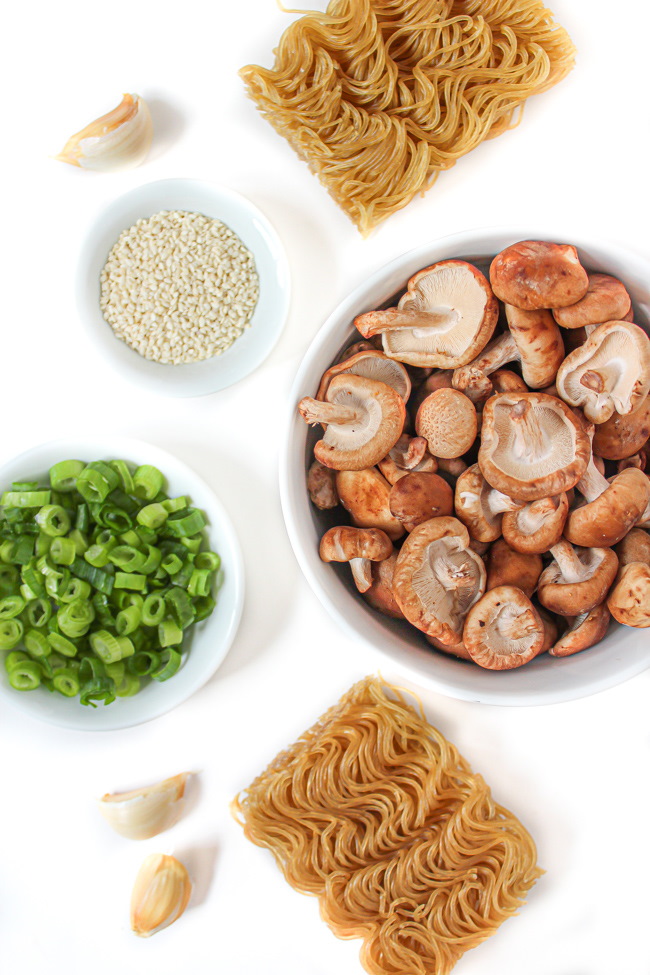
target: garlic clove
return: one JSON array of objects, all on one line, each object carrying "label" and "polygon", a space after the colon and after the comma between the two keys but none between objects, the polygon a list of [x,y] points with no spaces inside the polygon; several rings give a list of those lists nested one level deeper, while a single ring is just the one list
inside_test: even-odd
[{"label": "garlic clove", "polygon": [[99,801],[100,812],[115,831],[126,838],[139,840],[150,838],[173,826],[181,816],[184,805],[183,799],[187,778],[194,773],[184,772],[154,785],[124,793],[106,794]]},{"label": "garlic clove", "polygon": [[148,937],[170,925],[182,915],[188,904],[193,889],[187,870],[184,865],[173,856],[160,854],[152,854],[145,859],[137,875],[132,893],[130,911],[130,921],[132,930],[141,937]]},{"label": "garlic clove", "polygon": [[150,148],[153,135],[153,125],[148,107],[143,99],[137,94],[125,94],[120,104],[110,112],[92,122],[69,139],[57,159],[75,166],[98,171],[112,171],[136,166],[143,162]]}]

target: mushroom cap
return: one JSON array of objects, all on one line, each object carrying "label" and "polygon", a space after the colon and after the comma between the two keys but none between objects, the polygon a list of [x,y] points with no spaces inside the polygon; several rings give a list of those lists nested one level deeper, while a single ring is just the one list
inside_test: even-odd
[{"label": "mushroom cap", "polygon": [[588,287],[588,275],[580,263],[575,247],[541,241],[521,241],[506,248],[495,257],[490,267],[490,282],[495,295],[506,303],[528,310],[558,308],[574,304],[586,294]]},{"label": "mushroom cap", "polygon": [[469,607],[480,598],[485,588],[485,567],[481,558],[469,549],[469,534],[460,521],[451,517],[438,517],[417,526],[407,537],[398,556],[393,578],[393,590],[395,597],[407,620],[428,635],[434,636],[448,644],[455,644],[461,641],[464,619]]},{"label": "mushroom cap", "polygon": [[418,436],[425,438],[432,456],[450,459],[458,458],[472,447],[478,432],[476,409],[472,401],[461,392],[452,388],[440,388],[427,396],[418,409],[415,421],[415,426]]},{"label": "mushroom cap", "polygon": [[609,419],[596,426],[593,442],[593,449],[596,454],[605,459],[612,460],[624,459],[637,453],[650,437],[650,394],[648,394],[639,408],[631,414],[622,415],[614,412]]},{"label": "mushroom cap", "polygon": [[385,354],[402,362],[423,367],[454,368],[473,359],[488,341],[494,330],[498,316],[498,305],[486,278],[476,267],[463,261],[449,260],[422,269],[409,280],[406,294],[400,299],[398,307],[368,312],[356,318],[354,324],[365,338],[381,332]]},{"label": "mushroom cap", "polygon": [[336,526],[325,532],[321,539],[319,549],[320,558],[326,562],[348,562],[356,558],[380,561],[389,557],[393,551],[393,544],[384,531],[373,528],[356,528],[348,526]]},{"label": "mushroom cap", "polygon": [[391,514],[389,506],[390,485],[376,468],[367,468],[360,471],[336,471],[336,488],[341,504],[349,513],[354,527],[379,528],[387,534],[392,540],[396,540],[404,534],[404,529],[400,522]]},{"label": "mushroom cap", "polygon": [[553,315],[558,324],[567,329],[573,329],[615,320],[621,320],[631,308],[631,298],[622,282],[608,274],[594,273],[588,275],[588,288],[586,294],[578,301],[572,305],[553,309]]},{"label": "mushroom cap", "polygon": [[[356,418],[353,422],[327,422],[323,438],[314,446],[314,457],[324,465],[339,470],[358,470],[373,466],[385,456],[401,435],[406,415],[405,407],[402,399],[392,388],[383,383],[347,373],[332,378],[325,397],[327,403],[354,411]],[[299,410],[307,422],[319,423],[318,414],[313,412],[315,402],[306,397],[299,405]]]},{"label": "mushroom cap", "polygon": [[350,373],[384,383],[394,389],[406,404],[411,392],[411,381],[407,371],[401,363],[391,359],[376,348],[358,352],[350,357],[332,366],[323,375],[316,396],[318,400],[324,400],[329,384],[334,376]]},{"label": "mushroom cap", "polygon": [[559,328],[549,311],[542,309],[529,311],[507,304],[505,308],[510,333],[514,339],[521,358],[522,377],[530,388],[537,389],[548,386],[554,382],[557,371],[564,359],[564,345]]},{"label": "mushroom cap", "polygon": [[372,584],[363,594],[364,598],[374,609],[391,618],[404,619],[404,615],[394,597],[392,589],[392,579],[398,552],[394,551],[389,557],[377,562],[372,562],[371,569]]},{"label": "mushroom cap", "polygon": [[650,565],[644,562],[631,562],[624,566],[620,571],[607,600],[607,605],[611,614],[619,623],[638,628],[650,627]]},{"label": "mushroom cap", "polygon": [[647,505],[650,501],[650,479],[641,471],[636,468],[627,468],[613,478],[609,487],[595,500],[575,508],[569,512],[564,531],[566,538],[574,544],[582,546],[612,546],[621,540],[633,526],[639,522]]},{"label": "mushroom cap", "polygon": [[564,576],[558,563],[554,560],[542,573],[539,579],[537,597],[543,606],[553,612],[563,616],[575,616],[589,611],[603,602],[618,570],[618,560],[615,553],[609,548],[585,548],[576,550],[576,556],[582,564],[585,577],[579,581],[570,581]]},{"label": "mushroom cap", "polygon": [[307,486],[312,503],[321,510],[329,510],[339,505],[339,498],[337,493],[334,470],[323,465],[315,459],[309,469],[307,477]]},{"label": "mushroom cap", "polygon": [[537,611],[544,625],[545,632],[543,645],[539,652],[540,655],[549,651],[555,643],[557,639],[559,630],[558,627],[557,618],[539,605],[534,604]]},{"label": "mushroom cap", "polygon": [[501,393],[488,398],[484,407],[478,462],[484,477],[491,485],[510,497],[526,501],[532,501],[562,493],[575,485],[586,469],[591,453],[591,444],[582,421],[559,399],[540,393]]},{"label": "mushroom cap", "polygon": [[487,559],[487,579],[486,586],[488,590],[504,585],[515,586],[523,591],[527,597],[531,598],[537,587],[538,581],[543,569],[543,563],[540,554],[523,554],[512,549],[502,537],[493,542],[490,548]]},{"label": "mushroom cap", "polygon": [[425,634],[425,639],[434,647],[449,655],[472,662],[471,656],[462,642],[451,644],[446,644],[438,638]]},{"label": "mushroom cap", "polygon": [[544,624],[534,606],[520,588],[509,585],[503,585],[490,590],[469,609],[465,622],[462,641],[473,660],[482,667],[493,670],[513,669],[522,666],[538,655],[544,645],[545,635]]},{"label": "mushroom cap", "polygon": [[508,545],[516,551],[523,553],[540,554],[548,551],[561,538],[569,510],[569,502],[565,492],[557,495],[531,502],[518,511],[504,513],[502,521],[502,534]]},{"label": "mushroom cap", "polygon": [[391,514],[403,525],[407,532],[411,532],[418,525],[435,517],[452,515],[454,506],[453,501],[453,491],[446,481],[435,473],[417,472],[407,472],[404,477],[397,480],[390,490],[389,507]]},{"label": "mushroom cap", "polygon": [[647,532],[640,528],[632,528],[624,538],[616,545],[615,550],[621,567],[632,562],[644,562],[650,565],[650,536]]},{"label": "mushroom cap", "polygon": [[626,416],[640,408],[650,389],[650,340],[645,332],[635,324],[623,321],[608,321],[596,327],[581,347],[570,353],[558,369],[556,383],[559,395],[572,406],[581,407],[588,420],[597,424],[605,422],[616,412]]},{"label": "mushroom cap", "polygon": [[568,656],[589,648],[603,639],[607,632],[611,617],[605,601],[588,612],[575,616],[567,617],[569,627],[548,652],[551,656],[560,657]]}]

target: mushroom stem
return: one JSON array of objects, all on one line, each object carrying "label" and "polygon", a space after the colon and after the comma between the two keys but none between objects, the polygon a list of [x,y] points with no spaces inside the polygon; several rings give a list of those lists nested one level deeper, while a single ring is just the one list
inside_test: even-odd
[{"label": "mushroom stem", "polygon": [[560,496],[552,496],[526,505],[521,511],[518,517],[518,527],[522,534],[530,535],[536,532],[542,527],[548,516],[553,515],[557,510],[559,504]]},{"label": "mushroom stem", "polygon": [[585,569],[576,552],[574,547],[565,539],[561,538],[555,545],[551,547],[550,552],[560,568],[562,575],[567,583],[577,583],[587,578],[589,574]]},{"label": "mushroom stem", "polygon": [[514,458],[518,461],[529,461],[531,456],[541,458],[548,448],[545,444],[544,432],[535,411],[529,402],[522,399],[511,409],[510,418],[513,425],[513,437],[512,448]]},{"label": "mushroom stem", "polygon": [[587,370],[582,376],[580,380],[581,385],[595,392],[600,393],[604,392],[605,386],[602,377],[599,373],[593,370]]},{"label": "mushroom stem", "polygon": [[360,593],[364,593],[370,589],[372,582],[372,574],[371,559],[360,557],[351,559],[349,563],[351,569],[355,584]]},{"label": "mushroom stem", "polygon": [[583,476],[577,484],[577,489],[583,496],[587,502],[593,502],[605,492],[610,487],[610,483],[602,473],[597,468],[592,456]]},{"label": "mushroom stem", "polygon": [[446,590],[450,590],[454,591],[467,586],[470,580],[470,575],[469,566],[465,563],[459,566],[454,565],[448,558],[439,556],[434,559],[432,569]]},{"label": "mushroom stem", "polygon": [[307,423],[312,424],[320,423],[326,425],[334,423],[339,424],[350,424],[362,421],[362,415],[360,411],[348,406],[337,403],[330,403],[316,400],[310,397],[305,397],[298,403],[298,410]]},{"label": "mushroom stem", "polygon": [[521,510],[525,506],[525,502],[518,501],[501,492],[496,489],[491,489],[484,500],[483,504],[491,513],[496,514],[505,512]]},{"label": "mushroom stem", "polygon": [[476,402],[492,391],[492,383],[486,378],[492,373],[509,363],[520,359],[519,351],[514,338],[508,331],[489,344],[483,352],[471,362],[464,366],[454,370],[452,383],[455,388],[465,393],[472,401]]},{"label": "mushroom stem", "polygon": [[498,615],[496,622],[497,628],[500,634],[510,641],[515,641],[527,638],[533,635],[538,631],[539,627],[533,617],[527,612],[522,613],[520,606],[508,605],[510,606],[504,606]]}]

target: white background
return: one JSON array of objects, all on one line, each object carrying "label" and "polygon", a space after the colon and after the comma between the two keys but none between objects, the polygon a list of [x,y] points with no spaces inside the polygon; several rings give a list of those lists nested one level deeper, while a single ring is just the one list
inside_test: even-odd
[{"label": "white background", "polygon": [[[353,642],[334,625],[302,579],[287,540],[278,499],[277,462],[290,382],[309,342],[333,307],[369,273],[404,251],[442,235],[475,227],[514,222],[558,236],[598,234],[650,256],[647,201],[648,169],[647,47],[650,7],[639,2],[614,5],[608,0],[555,0],[552,8],[578,45],[578,67],[560,86],[529,102],[521,126],[481,147],[440,178],[436,186],[364,241],[304,166],[246,99],[236,70],[248,62],[270,63],[272,49],[290,18],[271,0],[93,2],[19,3],[3,16],[3,81],[2,326],[0,463],[34,444],[68,434],[113,433],[139,437],[174,452],[214,486],[234,522],[244,550],[248,585],[243,622],[228,659],[203,691],[163,718],[131,730],[93,735],[54,729],[4,707],[0,715],[2,794],[0,805],[0,970],[25,975],[154,971],[159,975],[184,971],[240,975],[361,975],[357,942],[339,942],[319,918],[317,902],[291,890],[267,853],[248,843],[228,812],[231,798],[359,677],[380,668],[396,677],[377,654]],[[566,705],[523,709],[480,706],[425,693],[428,714],[532,831],[546,872],[519,916],[457,965],[458,975],[648,975],[649,671],[613,690]],[[263,367],[234,387],[203,399],[175,400],[152,396],[123,381],[87,347],[74,304],[73,281],[80,243],[95,214],[116,195],[149,180],[188,175],[212,180],[245,194],[271,218],[288,252],[293,278],[293,307],[282,339]],[[124,90],[149,98],[158,130],[151,157],[140,169],[116,176],[83,173],[51,159],[71,133],[116,104]],[[185,769],[199,770],[188,814],[172,831],[138,845],[119,838],[100,819],[93,804],[99,795],[149,782]],[[147,942],[128,930],[128,904],[133,877],[146,853],[173,852],[187,863],[196,884],[191,906],[179,923]]]}]

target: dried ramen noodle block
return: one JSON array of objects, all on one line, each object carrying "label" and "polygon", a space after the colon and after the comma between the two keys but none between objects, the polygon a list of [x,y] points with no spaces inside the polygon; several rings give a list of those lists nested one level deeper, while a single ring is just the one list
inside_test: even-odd
[{"label": "dried ramen noodle block", "polygon": [[408,703],[398,689],[369,677],[356,685],[287,751],[280,754],[234,803],[234,810],[249,840],[271,851],[289,883],[297,890],[318,896],[322,916],[339,938],[363,938],[362,965],[373,975],[446,975],[463,953],[492,935],[501,923],[517,911],[541,871],[537,868],[535,843],[518,820],[492,799],[489,788],[451,744]]},{"label": "dried ramen noodle block", "polygon": [[310,11],[290,25],[279,40],[272,69],[250,64],[241,70],[249,95],[266,118],[304,160],[363,234],[429,187],[437,175],[482,142],[511,128],[525,99],[556,84],[573,68],[575,50],[566,31],[554,22],[541,0],[331,0],[326,12]]}]

